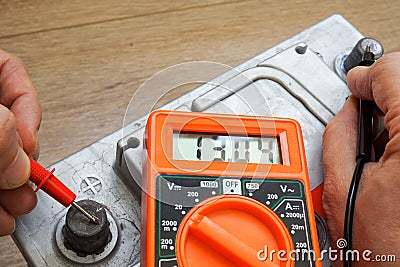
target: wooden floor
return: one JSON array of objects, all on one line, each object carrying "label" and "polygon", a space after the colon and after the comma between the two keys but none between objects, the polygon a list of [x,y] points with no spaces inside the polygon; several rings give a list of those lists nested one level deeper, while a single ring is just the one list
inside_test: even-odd
[{"label": "wooden floor", "polygon": [[[201,1],[130,1],[82,0],[58,1],[0,0],[0,48],[20,56],[26,64],[39,95],[43,110],[43,119],[40,135],[42,164],[49,165],[63,158],[121,127],[126,108],[133,94],[146,79],[167,67],[180,63],[197,60],[218,62],[234,66],[248,59],[334,13],[340,13],[365,35],[374,37],[381,41],[387,52],[400,50],[400,0],[387,1],[365,0],[351,1],[339,0],[335,1],[305,0],[283,1],[223,1],[219,0]],[[25,261],[9,237],[2,237],[0,241],[0,266],[27,266]],[[135,100],[134,105],[140,107],[149,101],[145,95]],[[179,91],[168,98],[179,95],[183,91]]]}]

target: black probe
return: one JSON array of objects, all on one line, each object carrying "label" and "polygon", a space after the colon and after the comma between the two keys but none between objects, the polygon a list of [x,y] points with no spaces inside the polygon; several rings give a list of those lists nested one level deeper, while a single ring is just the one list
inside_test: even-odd
[{"label": "black probe", "polygon": [[[352,249],[353,225],[353,221],[355,205],[358,188],[360,182],[364,164],[371,161],[372,137],[372,123],[374,103],[373,101],[368,101],[359,99],[359,104],[358,137],[357,147],[356,164],[350,187],[347,200],[344,225],[344,233],[343,238],[347,241],[347,245],[344,248],[344,267],[352,267],[352,260],[347,257],[354,254],[347,252]],[[371,66],[375,61],[375,57],[371,50],[370,45],[367,45],[361,61],[357,66]]]}]

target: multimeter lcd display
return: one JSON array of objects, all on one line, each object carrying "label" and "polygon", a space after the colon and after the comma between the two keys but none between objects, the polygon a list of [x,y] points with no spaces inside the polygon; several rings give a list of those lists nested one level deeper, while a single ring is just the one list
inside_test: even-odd
[{"label": "multimeter lcd display", "polygon": [[255,137],[251,136],[219,135],[196,133],[180,132],[174,132],[173,137],[173,159],[176,160],[213,161],[228,162],[242,162],[262,164],[282,164],[279,138],[276,136],[267,136]]}]

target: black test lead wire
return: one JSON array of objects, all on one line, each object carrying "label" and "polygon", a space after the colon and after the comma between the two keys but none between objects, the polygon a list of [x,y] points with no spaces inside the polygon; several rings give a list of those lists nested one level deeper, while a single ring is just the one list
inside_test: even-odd
[{"label": "black test lead wire", "polygon": [[[344,248],[344,267],[352,267],[352,261],[349,257],[353,253],[348,253],[348,251],[352,250],[353,228],[353,221],[356,198],[359,185],[364,165],[371,160],[372,134],[372,114],[374,106],[374,101],[359,100],[359,109],[358,132],[357,154],[356,159],[356,164],[350,187],[347,200],[344,225],[344,233],[343,238],[347,241],[347,245]],[[361,61],[358,66],[371,66],[375,61],[374,55],[370,50],[370,45],[367,45]]]}]

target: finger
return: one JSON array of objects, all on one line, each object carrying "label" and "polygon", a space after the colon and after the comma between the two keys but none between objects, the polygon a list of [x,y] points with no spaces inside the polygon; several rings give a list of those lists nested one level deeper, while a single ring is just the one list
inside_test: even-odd
[{"label": "finger", "polygon": [[5,209],[13,216],[20,216],[28,213],[33,210],[37,202],[37,198],[35,193],[29,184],[25,184],[19,188],[8,190],[0,190],[0,205]]},{"label": "finger", "polygon": [[26,154],[19,145],[19,137],[16,131],[15,118],[13,114],[6,108],[0,105],[0,126],[1,124],[0,133],[0,189],[10,189],[18,187],[25,183],[28,180],[30,172],[30,165],[29,160]]},{"label": "finger", "polygon": [[361,99],[368,100],[374,100],[379,108],[386,114],[392,108],[399,106],[400,102],[400,89],[398,85],[400,84],[400,52],[399,52],[386,55],[378,60],[370,67],[357,67],[349,71],[347,76],[348,86],[354,96]]},{"label": "finger", "polygon": [[24,150],[29,154],[36,150],[37,143],[37,133],[40,125],[41,117],[41,110],[37,95],[35,91],[26,69],[21,60],[16,57],[1,50],[0,51],[0,103],[10,109],[14,114],[16,118],[16,124],[17,130],[20,135],[23,142]]},{"label": "finger", "polygon": [[0,205],[0,236],[5,236],[13,233],[15,229],[15,221],[13,217],[2,207]]},{"label": "finger", "polygon": [[335,240],[341,237],[343,228],[344,212],[346,205],[347,196],[355,163],[356,153],[357,134],[358,106],[357,99],[351,96],[346,102],[343,108],[337,115],[328,125],[325,130],[323,137],[323,153],[324,175],[325,179],[324,184],[323,202],[325,211],[329,222],[330,232],[336,235],[331,237]]},{"label": "finger", "polygon": [[379,108],[386,114],[385,121],[385,125],[389,133],[389,138],[390,140],[381,159],[383,161],[387,160],[390,156],[396,153],[400,153],[400,77],[400,53],[393,53],[385,56],[380,59],[369,68],[361,67],[355,68],[348,73],[348,86],[354,95],[359,98],[369,100],[374,100]]}]

